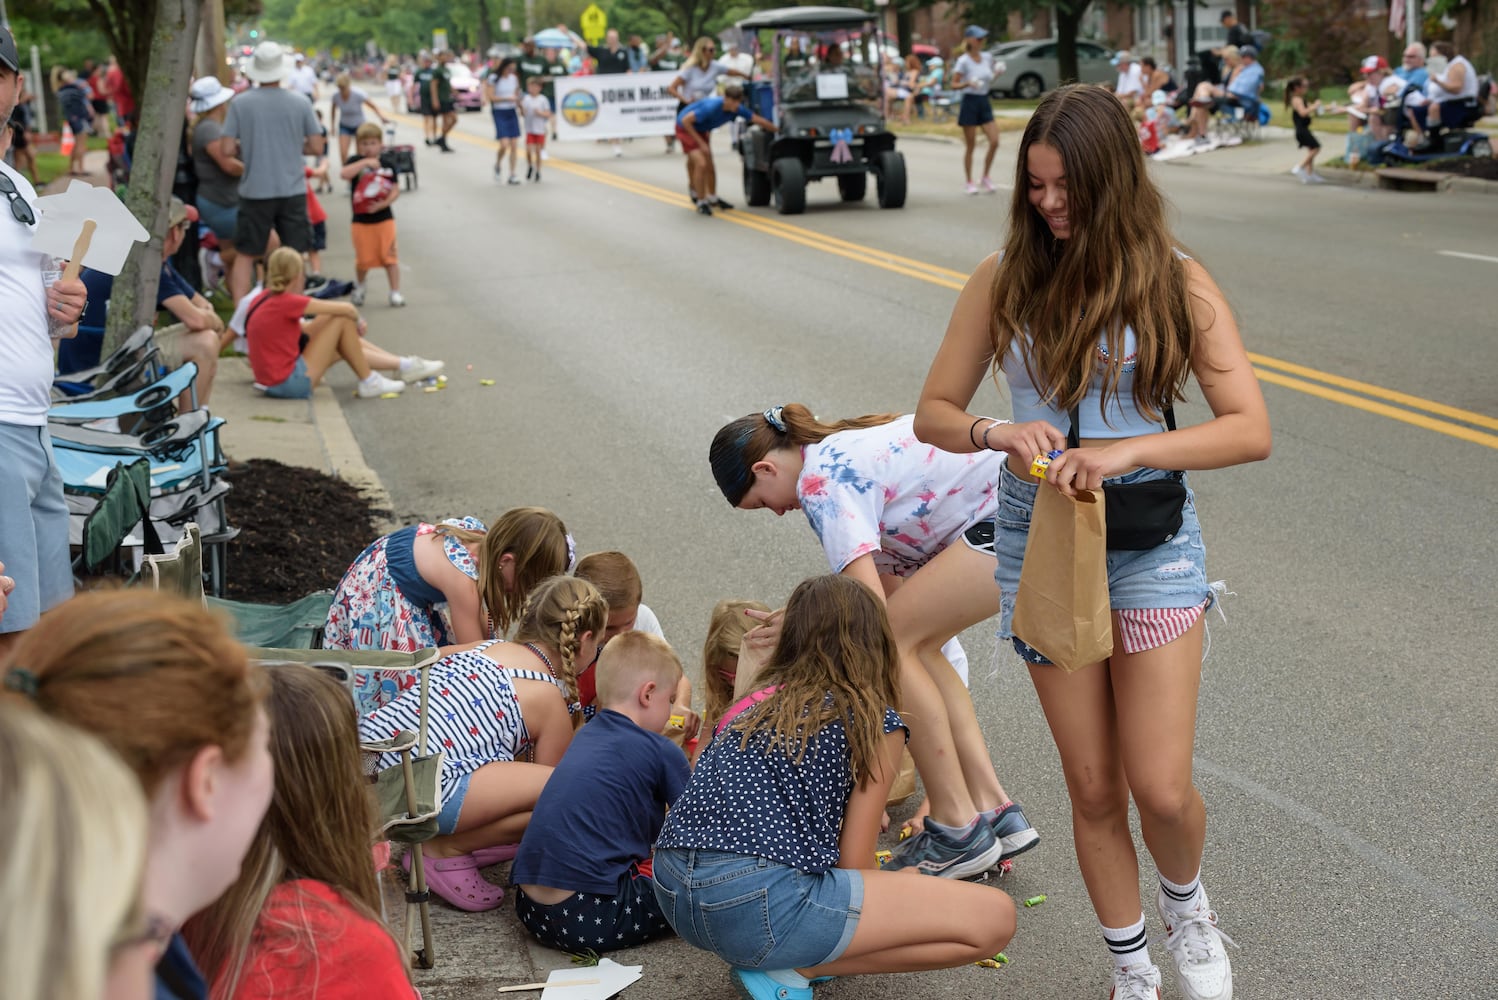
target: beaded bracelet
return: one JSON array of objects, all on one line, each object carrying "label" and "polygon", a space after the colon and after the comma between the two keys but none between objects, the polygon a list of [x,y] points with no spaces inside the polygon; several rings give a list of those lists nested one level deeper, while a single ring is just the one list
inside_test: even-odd
[{"label": "beaded bracelet", "polygon": [[989,444],[989,433],[993,428],[1002,424],[1012,423],[1011,421],[999,419],[995,419],[984,431],[982,436],[983,450],[993,450]]}]

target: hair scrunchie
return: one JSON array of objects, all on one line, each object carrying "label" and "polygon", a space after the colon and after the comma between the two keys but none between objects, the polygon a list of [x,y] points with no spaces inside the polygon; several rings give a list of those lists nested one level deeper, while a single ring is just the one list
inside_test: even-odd
[{"label": "hair scrunchie", "polygon": [[775,430],[780,433],[787,433],[787,427],[783,419],[783,411],[784,407],[779,405],[768,408],[763,412],[763,416],[767,423]]},{"label": "hair scrunchie", "polygon": [[567,550],[567,571],[568,575],[574,571],[577,563],[576,548],[574,538],[570,533],[565,533],[565,539]]},{"label": "hair scrunchie", "polygon": [[39,690],[39,678],[31,671],[23,667],[12,667],[5,675],[3,683],[4,688],[33,700],[37,697]]}]

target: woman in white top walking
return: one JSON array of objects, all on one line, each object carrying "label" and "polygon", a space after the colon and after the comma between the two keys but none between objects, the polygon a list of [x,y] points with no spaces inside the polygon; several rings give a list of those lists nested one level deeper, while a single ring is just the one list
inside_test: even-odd
[{"label": "woman in white top walking", "polygon": [[331,99],[330,116],[330,128],[337,134],[339,143],[339,164],[348,161],[349,149],[359,125],[365,121],[364,109],[366,105],[385,125],[390,122],[363,91],[353,87],[350,75],[342,72],[335,80],[336,89]]},{"label": "woman in white top walking", "polygon": [[[678,99],[677,118],[691,103],[716,93],[718,79],[722,76],[733,76],[748,80],[748,75],[715,58],[716,44],[711,37],[703,36],[697,39],[686,62],[668,88],[668,92]],[[667,139],[668,153],[673,147],[674,137]],[[691,195],[694,202],[698,200],[696,192],[692,190]]]},{"label": "woman in white top walking", "polygon": [[497,181],[503,177],[503,164],[507,154],[509,161],[508,183],[514,185],[521,183],[516,173],[517,144],[521,131],[517,106],[520,92],[517,61],[506,57],[484,81],[484,95],[490,105],[496,133],[497,151],[493,177]]},{"label": "woman in white top walking", "polygon": [[998,71],[992,56],[983,51],[983,42],[989,31],[977,25],[969,25],[964,32],[964,51],[954,65],[951,86],[962,93],[958,122],[964,132],[964,168],[967,195],[977,195],[981,187],[973,182],[973,163],[977,132],[981,128],[987,141],[981,183],[982,193],[994,193],[996,189],[989,174],[1000,141],[992,109],[989,88]]}]

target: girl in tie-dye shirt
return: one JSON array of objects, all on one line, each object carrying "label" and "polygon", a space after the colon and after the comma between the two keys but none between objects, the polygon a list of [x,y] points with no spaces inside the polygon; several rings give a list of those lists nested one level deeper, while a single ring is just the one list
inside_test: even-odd
[{"label": "girl in tie-dye shirt", "polygon": [[940,648],[956,634],[998,613],[1001,596],[993,581],[992,522],[1003,453],[992,450],[960,455],[921,444],[914,435],[911,415],[881,414],[826,425],[801,404],[788,404],[735,420],[718,431],[709,454],[713,472],[724,497],[738,509],[802,510],[821,541],[833,570],[863,582],[886,600],[890,622],[902,655],[902,710],[912,717],[911,748],[930,797],[931,815],[923,830],[900,844],[893,865],[958,876],[977,873],[1033,845],[1039,838],[1006,795],[994,770],[970,697]]}]

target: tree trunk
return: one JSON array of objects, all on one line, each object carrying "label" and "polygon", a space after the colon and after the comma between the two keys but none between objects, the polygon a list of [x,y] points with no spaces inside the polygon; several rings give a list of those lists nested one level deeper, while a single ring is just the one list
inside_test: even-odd
[{"label": "tree trunk", "polygon": [[135,244],[113,286],[103,349],[106,358],[139,325],[154,326],[162,249],[185,114],[184,95],[190,83],[201,12],[200,0],[159,0],[151,37],[149,64],[137,93],[141,111],[125,204],[152,236],[146,244]]},{"label": "tree trunk", "polygon": [[897,42],[901,56],[908,56],[911,51],[913,28],[913,11],[908,7],[901,5],[896,8],[896,26]]},{"label": "tree trunk", "polygon": [[1086,0],[1069,4],[1059,4],[1055,7],[1058,66],[1059,81],[1064,84],[1078,81],[1079,77],[1077,51],[1076,44],[1079,25],[1082,15],[1090,4]]},{"label": "tree trunk", "polygon": [[494,41],[494,32],[487,0],[476,0],[478,14],[477,47],[481,57],[487,57],[487,53]]}]

